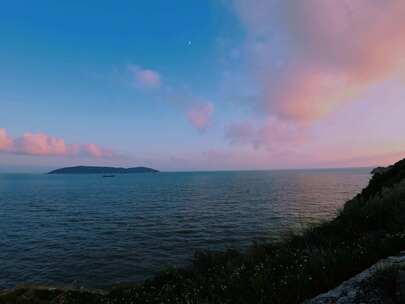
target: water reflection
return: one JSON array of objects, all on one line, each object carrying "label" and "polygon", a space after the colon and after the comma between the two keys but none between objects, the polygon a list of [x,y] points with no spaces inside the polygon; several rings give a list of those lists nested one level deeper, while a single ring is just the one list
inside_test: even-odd
[{"label": "water reflection", "polygon": [[267,240],[276,238],[289,228],[333,217],[344,202],[364,187],[369,178],[369,170],[365,169],[347,170],[282,171],[193,173],[173,173],[129,175],[117,176],[113,179],[104,179],[99,176],[0,175],[0,287],[11,287],[20,282],[67,284],[76,281],[88,287],[104,287],[118,282],[137,281],[151,275],[167,264],[183,264],[197,249],[222,249],[229,246],[242,248],[251,244],[255,240]]}]

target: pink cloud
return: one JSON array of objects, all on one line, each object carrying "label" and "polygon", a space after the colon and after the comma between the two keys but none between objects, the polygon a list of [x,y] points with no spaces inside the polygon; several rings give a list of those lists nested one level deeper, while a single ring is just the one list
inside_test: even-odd
[{"label": "pink cloud", "polygon": [[130,65],[129,67],[128,65],[128,70],[132,73],[135,79],[135,84],[138,86],[145,88],[159,88],[161,85],[161,77],[159,73],[153,70],[147,69],[134,65]]},{"label": "pink cloud", "polygon": [[68,155],[68,148],[63,139],[48,136],[48,135],[40,133],[35,134],[29,133],[25,133],[23,136],[15,140],[14,141],[14,150],[19,153],[33,155],[45,156],[54,155]]},{"label": "pink cloud", "polygon": [[231,144],[250,144],[256,148],[265,147],[269,150],[273,151],[282,149],[292,144],[302,144],[307,138],[306,129],[298,128],[296,124],[286,121],[277,119],[273,117],[268,117],[265,122],[261,122],[255,123],[251,121],[238,122],[227,125],[225,132],[225,138],[229,140]]},{"label": "pink cloud", "polygon": [[214,106],[210,103],[205,103],[203,104],[196,104],[191,107],[187,113],[187,116],[192,125],[197,129],[201,131],[205,130],[207,128],[211,121],[211,117],[214,111]]},{"label": "pink cloud", "polygon": [[[315,0],[302,1],[270,0],[236,0],[233,4],[247,31],[246,47],[251,53],[253,65],[262,88],[261,107],[273,115],[277,115],[281,118],[308,123],[322,118],[345,104],[358,100],[367,88],[382,81],[393,73],[404,72],[405,60],[405,40],[404,36],[405,20],[405,1],[395,1],[361,0],[356,1],[336,0],[325,1]],[[273,64],[268,62],[278,62]]]},{"label": "pink cloud", "polygon": [[5,129],[0,129],[0,152],[6,152],[14,154],[18,154],[40,156],[63,156],[67,157],[80,156],[85,156],[95,158],[113,157],[113,153],[109,150],[100,147],[94,144],[67,144],[63,139],[50,136],[43,133],[26,133],[22,136],[14,139],[8,136]]},{"label": "pink cloud", "polygon": [[204,98],[194,94],[190,90],[187,86],[183,87],[167,87],[164,93],[165,98],[171,101],[174,106],[178,108],[185,113],[185,116],[194,128],[198,129],[200,131],[204,131],[211,126],[212,116],[215,111],[213,103]]},{"label": "pink cloud", "polygon": [[160,74],[158,72],[140,67],[136,65],[129,65],[128,70],[134,75],[136,86],[144,88],[151,88],[156,89],[149,92],[155,94],[161,98],[164,98],[170,101],[183,112],[192,125],[192,126],[201,131],[205,130],[209,127],[212,115],[214,111],[214,105],[210,102],[206,102],[205,99],[195,95],[188,86],[184,85],[180,86],[174,86],[168,85],[162,86]]},{"label": "pink cloud", "polygon": [[12,141],[7,134],[6,130],[4,128],[0,128],[0,151],[4,151],[10,149],[10,148],[12,145]]},{"label": "pink cloud", "polygon": [[83,146],[82,144],[82,149],[86,155],[97,158],[108,157],[112,157],[113,155],[112,151],[105,149],[102,148],[95,144],[84,144]]}]

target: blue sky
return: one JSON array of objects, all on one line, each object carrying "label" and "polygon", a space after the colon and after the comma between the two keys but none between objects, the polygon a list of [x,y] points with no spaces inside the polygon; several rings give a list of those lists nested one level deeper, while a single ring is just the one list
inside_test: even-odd
[{"label": "blue sky", "polygon": [[[372,121],[364,121],[364,129],[348,138],[344,122],[333,130],[336,143],[332,149],[326,135],[320,135],[331,122],[358,110],[359,105],[340,96],[338,92],[362,91],[354,99],[362,101],[367,107],[374,102],[367,91],[380,85],[377,95],[397,87],[396,72],[385,59],[377,57],[367,65],[356,64],[356,46],[350,51],[340,49],[343,31],[349,44],[368,35],[359,25],[361,35],[357,37],[346,31],[346,25],[366,20],[376,12],[359,4],[354,17],[346,23],[333,20],[345,20],[347,9],[334,0],[328,6],[312,0],[305,4],[284,3],[278,0],[190,1],[16,1],[4,2],[0,15],[0,171],[42,170],[69,164],[149,165],[165,170],[264,169],[270,168],[344,166],[380,163],[388,155],[397,155],[403,151],[396,134],[387,140],[382,131],[371,143],[359,141]],[[392,36],[382,54],[393,57],[396,63],[402,62],[402,57],[396,54],[404,45],[395,39],[402,22],[395,12],[403,8],[387,5],[381,24],[387,36]],[[325,85],[323,77],[332,70],[324,64],[325,58],[330,62],[338,62],[333,69],[334,77],[327,76],[330,95],[316,89]],[[355,70],[368,69],[381,78],[360,80]],[[376,113],[383,111],[390,115],[391,108],[398,106],[402,92],[392,97],[392,107],[377,108]],[[341,75],[355,83],[362,83],[361,89],[333,80]],[[330,150],[346,150],[354,142],[359,145],[341,157]],[[387,141],[387,150],[377,147],[380,140]],[[369,31],[378,37],[380,31],[369,26]],[[297,89],[297,96],[291,96],[291,86]],[[314,80],[313,73],[323,76]],[[364,152],[374,148],[373,155]],[[312,51],[319,59],[309,56]],[[379,71],[370,70],[378,65]],[[402,131],[403,125],[394,127]]]},{"label": "blue sky", "polygon": [[115,148],[123,153],[130,154],[134,152],[149,153],[170,146],[174,153],[187,143],[195,150],[204,145],[205,137],[210,137],[213,144],[218,138],[215,132],[200,132],[190,127],[181,104],[165,94],[148,92],[134,86],[127,66],[132,64],[158,71],[166,86],[171,86],[175,90],[185,90],[206,99],[217,99],[215,92],[221,77],[221,31],[227,27],[227,14],[221,11],[220,5],[208,2],[177,1],[175,5],[167,1],[121,1],[118,6],[114,1],[69,1],[57,3],[53,1],[11,1],[0,14],[0,34],[3,46],[0,50],[0,96],[4,111],[0,111],[0,120],[9,133],[17,136],[26,132],[41,132],[61,137],[70,142],[95,142],[100,145]]}]

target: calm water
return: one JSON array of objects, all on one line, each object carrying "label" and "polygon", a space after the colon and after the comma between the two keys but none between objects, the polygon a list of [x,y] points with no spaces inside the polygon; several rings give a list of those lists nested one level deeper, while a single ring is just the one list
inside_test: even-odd
[{"label": "calm water", "polygon": [[259,241],[275,239],[288,229],[335,216],[338,208],[367,184],[369,177],[368,169],[340,170],[192,173],[171,173],[124,175],[113,178],[103,178],[98,175],[65,176],[61,175],[0,175],[0,288],[12,287],[19,283],[74,284],[90,287],[104,287],[121,282],[136,281],[146,278],[165,266],[181,264],[189,260],[196,249],[222,249],[226,247],[244,248],[255,240]]}]

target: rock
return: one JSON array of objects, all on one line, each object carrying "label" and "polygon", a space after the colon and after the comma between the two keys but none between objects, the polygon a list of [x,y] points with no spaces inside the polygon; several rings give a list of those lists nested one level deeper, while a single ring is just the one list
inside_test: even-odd
[{"label": "rock", "polygon": [[393,166],[388,166],[390,167],[378,167],[374,168],[371,172],[372,175],[379,174],[383,174],[389,171],[392,167]]},{"label": "rock", "polygon": [[[399,256],[391,257],[380,261],[371,267],[343,283],[334,289],[305,302],[305,304],[359,304],[359,295],[364,292],[363,288],[373,277],[379,271],[393,267],[397,268],[405,267],[405,252],[402,252]],[[405,303],[405,271],[401,271],[398,273],[397,284],[397,298],[400,299],[399,303]],[[389,303],[389,300],[381,300],[382,295],[377,292],[371,296],[374,300],[370,300],[370,298],[367,301],[368,304],[377,303]]]}]

